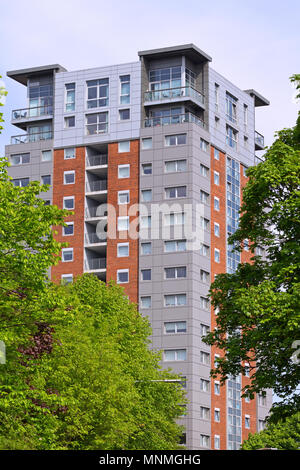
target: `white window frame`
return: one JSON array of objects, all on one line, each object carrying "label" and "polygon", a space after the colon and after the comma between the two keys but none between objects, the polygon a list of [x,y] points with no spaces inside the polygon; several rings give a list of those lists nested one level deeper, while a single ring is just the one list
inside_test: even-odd
[{"label": "white window frame", "polygon": [[[48,162],[52,161],[53,157],[53,153],[51,149],[47,149],[49,150],[42,150],[41,153],[41,161],[44,162]],[[47,152],[49,152],[51,156],[50,160],[47,160],[43,159],[43,154]]]},{"label": "white window frame", "polygon": [[67,226],[72,226],[73,228],[73,232],[74,233],[70,234],[65,233],[65,228],[67,227],[63,226],[63,231],[62,235],[65,236],[73,236],[74,234],[75,228],[74,221],[70,221],[72,222],[65,222]]},{"label": "white window frame", "polygon": [[[145,137],[143,138],[142,139],[142,146],[141,144],[142,150],[148,150],[152,149],[153,145],[153,141],[152,137]],[[145,141],[151,142],[151,146],[147,147],[144,146]]]},{"label": "white window frame", "polygon": [[208,167],[205,165],[201,163],[200,166],[200,174],[201,176],[206,178],[209,177],[209,167]]},{"label": "white window frame", "polygon": [[[147,295],[148,296],[141,296],[140,299],[140,308],[143,309],[148,309],[152,308],[152,297]],[[145,298],[150,299],[150,305],[146,307],[142,305],[143,299],[147,299]]]},{"label": "white window frame", "polygon": [[[131,78],[130,74],[119,75],[119,101],[121,105],[130,104],[131,92]],[[129,93],[123,93],[122,95],[122,84],[124,83],[129,83]],[[122,102],[122,98],[124,97],[128,97],[128,101],[126,100]],[[121,79],[127,77],[129,77],[129,79],[122,81]]]},{"label": "white window frame", "polygon": [[[68,171],[64,171],[64,185],[68,185],[75,184],[75,170],[72,170]],[[70,183],[67,183],[66,180],[65,176],[68,175],[69,173],[70,175],[73,174],[74,176],[74,181]]]},{"label": "white window frame", "polygon": [[[74,260],[74,251],[72,247],[70,248],[63,248],[62,250],[62,254],[61,261],[64,262],[73,262]],[[64,260],[64,253],[68,252],[66,251],[70,251],[72,254],[72,259],[70,260]]]},{"label": "white window frame", "polygon": [[[185,159],[179,159],[175,160],[169,160],[164,162],[164,172],[169,174],[172,173],[182,173],[187,171],[187,160]],[[175,170],[171,171],[167,171],[167,165],[169,164],[171,163],[175,164]],[[185,168],[184,170],[178,169],[179,162],[185,162]]]},{"label": "white window frame", "polygon": [[[142,175],[145,176],[152,176],[152,171],[153,167],[152,162],[143,162],[141,166],[142,170]],[[151,173],[144,173],[144,168],[146,165],[149,166],[151,166]]]},{"label": "white window frame", "polygon": [[219,197],[215,196],[214,197],[214,210],[219,211],[220,211],[220,201]]},{"label": "white window frame", "polygon": [[[122,191],[118,191],[118,205],[126,205],[130,203],[130,191],[128,190],[120,190]],[[119,197],[123,195],[127,195],[128,197],[126,202],[121,202]]]},{"label": "white window frame", "polygon": [[[152,243],[150,242],[142,242],[141,245],[141,255],[146,256],[148,256],[152,254]],[[143,245],[147,245],[145,244],[150,245],[151,249],[150,253],[143,253]]]},{"label": "white window frame", "polygon": [[[141,268],[140,276],[141,282],[151,282],[152,280],[152,272],[151,268],[143,268],[142,270]],[[150,270],[150,279],[143,279],[143,273],[144,271],[148,271],[149,272]]]},{"label": "white window frame", "polygon": [[[151,202],[152,200],[152,189],[150,188],[146,188],[148,189],[142,189],[141,192],[141,198],[142,202]],[[144,200],[143,195],[146,192],[150,192],[151,194],[151,199],[149,200]]]},{"label": "white window frame", "polygon": [[[167,280],[185,279],[187,278],[187,266],[172,266],[168,267],[165,267],[164,270],[164,279]],[[167,278],[166,275],[166,270],[169,269],[175,269],[175,277],[173,278]],[[186,270],[186,276],[184,277],[178,277],[178,269],[180,269],[181,268],[185,268]]]},{"label": "white window frame", "polygon": [[[176,349],[165,349],[163,354],[163,358],[164,362],[182,362],[187,360],[187,350],[188,349],[184,348]],[[166,352],[173,351],[174,353],[174,359],[166,359]],[[184,351],[185,353],[185,359],[178,359],[179,351],[181,352]]]},{"label": "white window frame", "polygon": [[[129,283],[129,269],[120,269],[118,270],[117,271],[117,283],[120,284],[125,284]],[[127,281],[120,281],[119,278],[119,274],[124,274],[122,273],[126,273],[128,274],[127,279]]]},{"label": "white window frame", "polygon": [[[118,231],[128,231],[129,229],[129,216],[119,216],[117,220],[117,227]],[[120,222],[121,222],[126,220],[127,222],[126,227],[128,228],[120,228]]]},{"label": "white window frame", "polygon": [[[187,294],[185,293],[179,293],[177,294],[165,294],[164,297],[164,307],[167,308],[184,307],[186,307],[188,302],[187,301]],[[178,296],[182,295],[180,296],[184,295],[185,296],[186,302],[185,304],[178,304]],[[170,296],[174,296],[175,303],[173,304],[169,304],[167,305],[166,301],[166,297],[172,297]]]},{"label": "white window frame", "polygon": [[[250,429],[251,423],[250,419],[250,415],[245,415],[245,429]],[[247,423],[247,419],[248,421],[248,426]]]},{"label": "white window frame", "polygon": [[[220,395],[220,381],[214,381],[214,394],[218,396]],[[216,393],[216,388],[219,391],[217,392]]]},{"label": "white window frame", "polygon": [[209,148],[209,141],[208,143],[205,139],[201,138],[200,139],[200,149],[205,152],[207,153]]},{"label": "white window frame", "polygon": [[214,435],[214,449],[216,450],[220,450],[220,435]]},{"label": "white window frame", "polygon": [[[126,243],[118,243],[117,246],[117,257],[120,258],[129,257],[129,248],[129,243],[128,242]],[[127,252],[128,254],[124,255],[121,255],[119,251],[119,247],[120,248],[122,247],[126,247],[128,248],[128,252]]]},{"label": "white window frame", "polygon": [[62,274],[61,276],[61,280],[62,280],[66,279],[71,278],[71,281],[67,282],[66,284],[72,283],[73,281],[73,273],[69,273],[71,274]]},{"label": "white window frame", "polygon": [[[69,83],[65,83],[65,93],[64,97],[65,109],[65,113],[71,113],[75,111],[76,97],[76,84],[75,82],[71,82]],[[72,101],[68,103],[67,99],[68,95],[68,92],[72,91],[71,92],[75,91],[74,92],[74,101]],[[67,85],[74,85],[74,88],[68,90],[67,87]],[[72,109],[67,109],[68,105],[72,105],[71,108]]]},{"label": "white window frame", "polygon": [[[169,135],[165,136],[165,145],[166,147],[175,146],[186,145],[187,138],[187,134],[185,133],[179,133],[181,134],[177,134]],[[185,136],[185,142],[182,144],[178,144],[178,138],[182,136]],[[172,137],[175,138],[176,143],[172,144],[168,143]]]},{"label": "white window frame", "polygon": [[[76,119],[75,115],[69,115],[64,117],[64,129],[70,129],[75,128],[76,124]],[[68,121],[72,118],[74,118],[74,126],[66,125],[70,122]]]},{"label": "white window frame", "polygon": [[220,173],[218,171],[214,171],[214,184],[219,186],[220,184]]},{"label": "white window frame", "polygon": [[[123,179],[130,178],[130,164],[121,164],[123,165],[118,165],[118,179]],[[121,176],[120,173],[120,169],[123,168],[128,168],[128,175],[126,176]]]},{"label": "white window frame", "polygon": [[214,234],[216,237],[220,237],[220,224],[216,222],[214,222]]},{"label": "white window frame", "polygon": [[[126,107],[127,108],[120,108],[119,111],[119,115],[118,117],[120,122],[124,122],[125,120],[125,122],[130,121],[131,117],[131,112],[130,108]],[[129,117],[125,119],[123,119],[122,120],[121,115],[123,111],[129,111]],[[130,150],[130,146],[129,144],[129,148]]]},{"label": "white window frame", "polygon": [[[177,321],[168,321],[164,322],[164,334],[168,335],[177,334],[183,334],[187,333],[187,322],[183,320],[184,321],[180,321],[181,320]],[[172,323],[170,324],[174,324],[174,332],[170,332],[166,331],[166,325]],[[178,331],[178,324],[180,323],[184,323],[185,325],[185,331]]]},{"label": "white window frame", "polygon": [[[181,185],[183,186],[177,186],[167,187],[164,189],[165,195],[165,199],[169,200],[170,199],[186,198],[187,196],[187,186],[185,185]],[[173,197],[168,197],[167,192],[169,190],[175,190],[175,196]],[[184,188],[185,188],[185,196],[178,196],[178,190]]]},{"label": "white window frame", "polygon": [[203,365],[210,366],[210,359],[211,361],[210,353],[206,351],[200,351],[200,363]]},{"label": "white window frame", "polygon": [[[125,140],[127,141],[122,141],[118,142],[118,153],[126,153],[130,152],[130,148],[131,144],[130,140]],[[122,144],[128,144],[128,150],[126,149],[127,150],[122,150],[121,148]]]},{"label": "white window frame", "polygon": [[[184,239],[180,240],[168,240],[164,242],[164,252],[167,253],[186,252],[187,250],[186,244],[186,240]],[[175,243],[175,249],[174,251],[170,251],[166,250],[166,245],[167,247],[168,242],[173,243]],[[178,250],[178,244],[184,242],[185,244],[185,249],[183,250]]]},{"label": "white window frame", "polygon": [[[216,248],[214,250],[214,260],[216,263],[220,263],[220,250]],[[216,258],[216,254],[219,259],[218,261]]]},{"label": "white window frame", "polygon": [[[210,381],[205,378],[202,378],[201,376],[200,381],[200,389],[201,391],[206,393],[210,393]],[[205,384],[205,387],[202,386]]]},{"label": "white window frame", "polygon": [[[219,423],[220,421],[220,408],[214,408],[214,422],[215,422]],[[216,420],[216,416],[217,414],[217,418]]]},{"label": "white window frame", "polygon": [[[66,160],[71,159],[75,159],[76,157],[76,148],[74,147],[69,147],[64,149],[64,159]],[[67,151],[69,150],[74,150],[73,155],[74,156],[67,156]]]},{"label": "white window frame", "polygon": [[[74,210],[75,208],[75,196],[65,196],[67,197],[63,197],[63,209],[68,210]],[[66,208],[65,205],[65,201],[67,200],[73,200],[73,208]]]}]

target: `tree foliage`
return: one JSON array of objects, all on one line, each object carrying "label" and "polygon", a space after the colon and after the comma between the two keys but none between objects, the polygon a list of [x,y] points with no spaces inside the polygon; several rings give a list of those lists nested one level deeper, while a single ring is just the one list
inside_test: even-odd
[{"label": "tree foliage", "polygon": [[[251,370],[251,384],[244,389],[244,394],[253,397],[255,393],[271,387],[282,400],[274,409],[276,420],[299,409],[300,401],[297,389],[300,377],[299,359],[295,353],[299,339],[300,315],[300,170],[300,146],[299,131],[300,125],[299,118],[295,128],[278,132],[276,141],[266,152],[263,162],[247,170],[248,182],[243,191],[243,200],[239,228],[228,241],[241,251],[244,239],[249,239],[252,256],[252,264],[246,263],[240,264],[235,273],[219,275],[211,286],[210,294],[213,306],[219,309],[216,329],[207,335],[206,342],[211,345],[215,345],[224,350],[224,357],[220,359],[213,375],[220,374],[223,381],[231,374],[245,373],[243,361],[249,362]],[[255,250],[259,247],[265,247],[266,258],[258,255]]]},{"label": "tree foliage", "polygon": [[243,450],[254,450],[266,448],[271,448],[281,450],[300,450],[300,413],[297,413],[283,420],[279,420],[276,424],[272,423],[268,425],[266,429],[258,433],[250,434],[247,440],[243,442],[242,447]]}]

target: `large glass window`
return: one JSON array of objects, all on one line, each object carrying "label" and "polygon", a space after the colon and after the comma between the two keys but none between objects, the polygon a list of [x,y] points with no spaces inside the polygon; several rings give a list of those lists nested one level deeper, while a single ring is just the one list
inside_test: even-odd
[{"label": "large glass window", "polygon": [[43,140],[48,140],[52,138],[52,131],[51,124],[43,124],[45,125],[36,126],[32,126],[28,127],[28,141],[31,142],[35,142]]},{"label": "large glass window", "polygon": [[27,178],[23,178],[13,179],[12,181],[15,186],[21,187],[25,187],[29,185],[29,178],[25,177]]},{"label": "large glass window", "polygon": [[90,114],[86,115],[86,125],[87,135],[91,135],[105,133],[108,131],[108,112],[104,112],[100,113]]},{"label": "large glass window", "polygon": [[20,165],[28,163],[30,163],[30,153],[24,153],[22,154],[17,154],[11,155],[10,160],[11,165],[15,166],[16,165]]},{"label": "large glass window", "polygon": [[108,106],[109,102],[109,78],[102,78],[104,79],[93,80],[87,81],[87,108],[95,108],[99,107]]},{"label": "large glass window", "polygon": [[[180,91],[181,83],[181,66],[174,67],[164,68],[154,70],[150,70],[149,75],[149,83],[151,91],[161,90],[165,90],[163,96],[167,98],[169,96],[174,96],[174,92],[180,95],[181,89]],[[172,92],[169,90],[175,88],[178,90],[172,90]]]},{"label": "large glass window", "polygon": [[235,149],[236,149],[237,145],[238,135],[238,131],[227,125],[226,128],[226,144]]},{"label": "large glass window", "polygon": [[47,79],[42,79],[39,81],[30,81],[28,88],[29,112],[29,117],[38,116],[48,114],[52,114],[53,110],[53,84],[51,78]]},{"label": "large glass window", "polygon": [[237,99],[227,92],[226,93],[226,113],[227,117],[231,122],[236,123],[237,121]]},{"label": "large glass window", "polygon": [[70,84],[65,84],[65,110],[66,112],[70,112],[75,110],[75,83],[68,83]]}]

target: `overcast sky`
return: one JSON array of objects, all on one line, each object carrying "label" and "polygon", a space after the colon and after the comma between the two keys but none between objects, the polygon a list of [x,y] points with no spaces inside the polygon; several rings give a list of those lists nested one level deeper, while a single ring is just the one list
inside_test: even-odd
[{"label": "overcast sky", "polygon": [[0,137],[0,154],[4,153],[4,145],[9,143],[9,137],[21,132],[9,123],[12,109],[26,107],[26,88],[6,77],[7,70],[57,63],[70,70],[89,68],[138,60],[137,51],[187,43],[193,43],[212,57],[212,67],[242,89],[253,88],[271,101],[271,106],[256,109],[256,129],[263,134],[267,145],[272,143],[274,131],[294,125],[299,105],[294,101],[295,91],[288,81],[291,75],[300,71],[300,49],[299,30],[300,2],[295,0],[280,1],[276,0],[216,0],[212,1],[194,0],[185,1],[155,0],[150,1],[138,0],[121,1],[117,0],[52,0],[1,0],[0,69],[8,94],[4,111],[6,121],[5,130]]}]

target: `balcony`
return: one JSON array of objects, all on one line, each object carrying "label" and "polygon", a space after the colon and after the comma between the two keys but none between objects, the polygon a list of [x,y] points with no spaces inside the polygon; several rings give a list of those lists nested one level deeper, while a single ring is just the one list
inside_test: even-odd
[{"label": "balcony", "polygon": [[47,116],[47,118],[52,115],[53,115],[53,105],[46,105],[42,106],[29,108],[26,108],[14,110],[12,112],[12,121],[26,120],[39,117]]},{"label": "balcony", "polygon": [[86,192],[96,192],[107,191],[107,180],[99,180],[97,181],[93,181],[86,184]]},{"label": "balcony", "polygon": [[100,214],[101,210],[99,206],[96,207],[86,208],[85,213],[86,218],[95,218],[99,219],[102,218],[107,217],[106,212],[104,215]]},{"label": "balcony", "polygon": [[23,144],[41,141],[48,140],[52,139],[53,137],[52,131],[46,131],[37,133],[25,134],[14,136],[11,137],[11,144]]},{"label": "balcony", "polygon": [[87,156],[86,161],[86,167],[91,167],[107,165],[108,161],[108,156],[106,155],[98,154],[100,155]]},{"label": "balcony", "polygon": [[96,232],[94,233],[85,234],[85,244],[88,245],[98,244],[101,243],[106,242],[106,237],[103,235],[102,234],[100,238]]},{"label": "balcony", "polygon": [[199,118],[193,114],[191,113],[185,113],[183,114],[166,116],[162,117],[157,117],[145,119],[144,124],[144,128],[150,127],[154,127],[158,126],[175,124],[188,123],[195,123],[201,127],[204,128],[206,127],[204,121]]},{"label": "balcony", "polygon": [[190,100],[204,108],[205,100],[204,95],[200,92],[189,86],[184,86],[186,87],[181,87],[168,89],[164,89],[152,91],[145,92],[144,97],[144,104],[146,105],[161,104],[161,102],[166,102],[183,101]]},{"label": "balcony", "polygon": [[85,270],[88,271],[93,271],[106,270],[106,258],[92,258],[94,259],[86,260],[85,265]]},{"label": "balcony", "polygon": [[259,133],[256,130],[255,133],[255,150],[263,150],[264,148],[264,136]]}]

